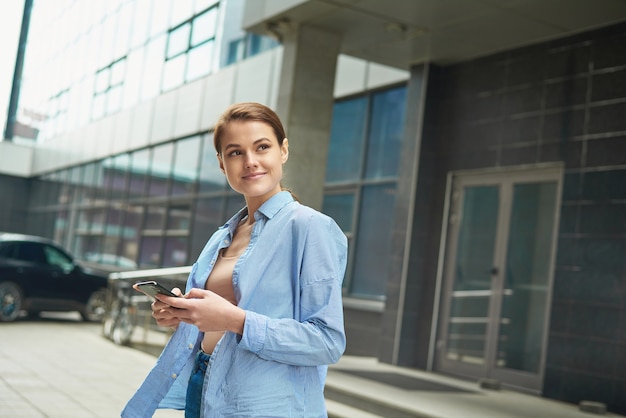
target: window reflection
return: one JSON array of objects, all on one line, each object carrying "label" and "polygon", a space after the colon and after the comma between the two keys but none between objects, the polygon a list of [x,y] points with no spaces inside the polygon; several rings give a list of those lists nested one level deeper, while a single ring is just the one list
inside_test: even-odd
[{"label": "window reflection", "polygon": [[144,196],[146,192],[147,179],[147,175],[150,164],[151,149],[145,149],[134,152],[132,156],[131,168],[129,174],[129,197],[131,198]]},{"label": "window reflection", "polygon": [[184,140],[178,141],[176,145],[175,157],[173,166],[172,179],[172,185],[171,194],[176,195],[185,194],[193,192],[198,178],[199,164],[199,152],[201,143],[201,139],[198,135]]},{"label": "window reflection", "polygon": [[406,87],[399,88],[375,94],[372,99],[372,114],[368,140],[368,152],[366,168],[366,178],[374,178],[396,177],[398,173],[400,150],[404,125],[404,114],[406,95]]},{"label": "window reflection", "polygon": [[334,105],[327,165],[326,182],[336,182],[360,179],[361,168],[365,143],[364,139],[366,130],[368,98],[366,96],[339,102]]},{"label": "window reflection", "polygon": [[191,30],[191,25],[187,23],[171,31],[168,38],[168,42],[166,58],[169,59],[174,57],[179,54],[186,51],[188,47],[189,42],[189,38]]},{"label": "window reflection", "polygon": [[154,147],[151,161],[149,183],[149,196],[167,196],[168,192],[169,180],[172,167],[173,153],[173,143],[167,143]]},{"label": "window reflection", "polygon": [[333,217],[344,231],[351,243],[347,272],[344,282],[344,291],[352,296],[375,299],[385,299],[385,280],[380,279],[386,275],[389,261],[394,206],[403,130],[406,88],[402,86],[336,102],[334,106],[327,162],[326,183],[323,211]]}]

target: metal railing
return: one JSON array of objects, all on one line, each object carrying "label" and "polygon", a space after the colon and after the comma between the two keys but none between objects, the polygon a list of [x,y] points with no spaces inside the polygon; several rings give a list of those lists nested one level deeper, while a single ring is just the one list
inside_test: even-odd
[{"label": "metal railing", "polygon": [[171,333],[171,329],[158,326],[151,314],[151,298],[135,290],[132,286],[135,282],[153,279],[169,289],[177,287],[184,291],[188,275],[191,270],[191,266],[116,272],[109,273],[105,315],[103,321],[103,336],[121,345],[141,344],[161,346],[165,344]]}]

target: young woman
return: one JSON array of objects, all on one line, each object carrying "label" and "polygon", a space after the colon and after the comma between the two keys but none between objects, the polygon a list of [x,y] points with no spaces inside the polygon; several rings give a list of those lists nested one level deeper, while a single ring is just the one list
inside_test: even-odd
[{"label": "young woman", "polygon": [[246,205],[211,237],[193,267],[183,297],[158,296],[151,309],[158,325],[177,328],[152,370],[122,413],[124,418],[151,417],[156,408],[185,409],[185,417],[326,417],[323,389],[328,365],[338,361],[345,348],[341,287],[346,264],[347,244],[345,235],[332,219],[296,201],[290,192],[282,189],[283,164],[288,160],[289,145],[281,122],[275,112],[259,103],[240,103],[227,108],[215,127],[214,142],[220,167],[232,188],[244,196]]}]

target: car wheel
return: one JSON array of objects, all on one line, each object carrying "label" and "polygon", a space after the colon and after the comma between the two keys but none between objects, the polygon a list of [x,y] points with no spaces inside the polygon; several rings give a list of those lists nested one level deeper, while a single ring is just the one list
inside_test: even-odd
[{"label": "car wheel", "polygon": [[80,312],[83,319],[87,321],[94,322],[100,322],[103,320],[106,310],[106,301],[107,293],[106,289],[100,289],[91,294],[83,310]]},{"label": "car wheel", "polygon": [[11,322],[18,318],[23,306],[23,299],[22,292],[19,286],[12,282],[2,282],[0,285],[0,322]]}]

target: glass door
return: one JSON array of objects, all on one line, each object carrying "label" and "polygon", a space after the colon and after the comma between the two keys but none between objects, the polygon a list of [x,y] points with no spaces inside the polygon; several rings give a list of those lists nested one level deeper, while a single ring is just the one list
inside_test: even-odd
[{"label": "glass door", "polygon": [[467,377],[496,379],[504,384],[534,392],[540,391],[543,377],[555,240],[560,191],[561,172],[557,169],[508,172],[495,175],[461,175],[454,178],[450,210],[444,272],[445,287],[442,306],[442,320],[440,324],[436,367],[442,371]]}]

